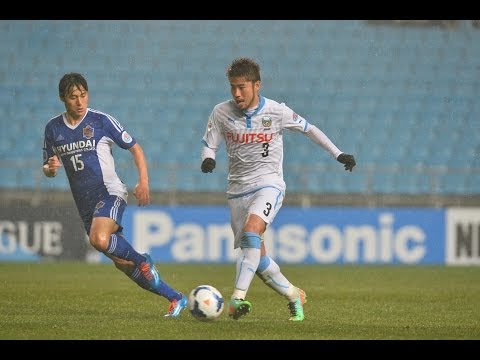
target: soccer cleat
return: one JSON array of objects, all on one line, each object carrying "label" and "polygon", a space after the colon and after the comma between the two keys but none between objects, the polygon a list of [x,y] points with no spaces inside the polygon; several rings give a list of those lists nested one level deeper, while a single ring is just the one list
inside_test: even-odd
[{"label": "soccer cleat", "polygon": [[154,289],[158,286],[160,280],[160,276],[157,270],[154,265],[152,260],[149,254],[145,253],[142,255],[146,257],[146,261],[141,263],[139,267],[140,270],[144,276],[149,282],[150,283],[150,287]]},{"label": "soccer cleat", "polygon": [[251,303],[248,301],[241,299],[232,299],[230,300],[229,309],[229,317],[233,318],[234,320],[238,320],[241,316],[245,316],[246,315],[251,311],[252,307]]},{"label": "soccer cleat", "polygon": [[291,302],[288,303],[288,307],[290,311],[291,317],[288,319],[291,321],[303,321],[304,319],[303,305],[307,302],[307,297],[305,292],[301,289],[297,288],[299,292],[299,296],[295,301]]},{"label": "soccer cleat", "polygon": [[182,294],[182,298],[179,300],[175,299],[171,301],[169,306],[168,313],[163,316],[167,317],[171,317],[175,318],[179,316],[180,312],[186,308],[188,303],[188,300],[186,296]]}]

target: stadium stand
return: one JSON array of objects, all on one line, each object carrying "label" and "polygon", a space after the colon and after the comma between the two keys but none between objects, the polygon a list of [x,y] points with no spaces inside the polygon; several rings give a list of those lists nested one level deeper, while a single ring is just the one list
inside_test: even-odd
[{"label": "stadium stand", "polygon": [[[200,142],[211,106],[230,97],[224,69],[235,56],[252,56],[262,64],[263,95],[285,102],[308,120],[318,125],[343,149],[356,155],[358,165],[353,173],[346,177],[342,168],[307,139],[299,139],[297,134],[287,133],[285,137],[285,172],[288,192],[372,194],[480,194],[480,104],[477,99],[480,89],[480,50],[479,31],[470,21],[460,21],[453,26],[407,27],[348,20],[283,20],[251,21],[247,30],[242,21],[170,20],[127,21],[97,20],[1,20],[0,25],[0,55],[4,60],[0,65],[0,168],[2,172],[0,189],[68,189],[67,179],[44,179],[40,171],[43,128],[47,120],[64,109],[57,95],[58,81],[64,72],[77,71],[85,74],[90,86],[90,106],[113,114],[142,141],[151,169],[151,190],[156,191],[222,191],[225,187],[226,158],[224,152],[219,153],[218,172],[202,177],[199,170]],[[129,153],[119,159],[119,171],[127,183],[133,183]]]}]

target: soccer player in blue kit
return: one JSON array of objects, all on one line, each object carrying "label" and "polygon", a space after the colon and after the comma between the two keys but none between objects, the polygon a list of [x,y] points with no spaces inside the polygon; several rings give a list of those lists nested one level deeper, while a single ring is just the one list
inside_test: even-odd
[{"label": "soccer player in blue kit", "polygon": [[96,250],[104,254],[112,260],[116,267],[142,288],[165,298],[169,301],[169,308],[165,316],[176,318],[187,305],[187,297],[170,286],[162,280],[149,254],[141,254],[136,251],[123,235],[121,222],[124,211],[127,205],[127,188],[116,173],[112,151],[112,146],[116,145],[131,152],[138,172],[138,180],[133,193],[141,207],[150,203],[149,181],[147,165],[142,147],[113,116],[88,107],[89,99],[88,85],[86,79],[80,73],[66,73],[59,82],[59,96],[65,107],[66,111],[49,120],[45,127],[43,151],[43,172],[48,177],[55,177],[60,166],[64,167],[73,197],[91,244]]},{"label": "soccer player in blue kit", "polygon": [[261,85],[260,66],[252,59],[242,57],[234,60],[227,69],[226,74],[230,84],[231,99],[217,104],[211,112],[202,141],[203,145],[201,153],[201,170],[205,173],[211,173],[216,165],[215,157],[221,143],[225,143],[229,161],[229,166],[227,196],[230,213],[231,226],[234,234],[234,248],[241,248],[241,253],[236,263],[236,274],[233,293],[230,299],[228,313],[231,318],[237,320],[251,311],[253,305],[245,299],[252,280],[255,273],[267,285],[288,300],[291,321],[303,321],[305,317],[303,305],[306,301],[305,291],[293,285],[282,273],[278,264],[267,255],[263,239],[263,234],[272,222],[281,207],[285,195],[286,185],[283,178],[283,130],[287,129],[301,133],[328,152],[334,159],[343,164],[345,169],[351,172],[356,164],[354,156],[343,152],[318,128],[296,113],[286,105],[259,95]]}]

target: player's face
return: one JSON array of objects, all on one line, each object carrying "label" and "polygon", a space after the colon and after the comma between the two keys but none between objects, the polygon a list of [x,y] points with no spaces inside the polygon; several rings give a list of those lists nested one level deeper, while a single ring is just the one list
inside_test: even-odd
[{"label": "player's face", "polygon": [[258,92],[259,92],[261,81],[248,81],[243,77],[231,77],[230,80],[230,84],[232,97],[235,102],[237,106],[240,110],[246,110],[254,108],[258,105],[259,101]]},{"label": "player's face", "polygon": [[81,86],[79,87],[75,86],[70,89],[67,95],[63,99],[65,106],[66,110],[70,118],[77,120],[83,118],[87,110],[89,97],[88,96],[88,92]]}]

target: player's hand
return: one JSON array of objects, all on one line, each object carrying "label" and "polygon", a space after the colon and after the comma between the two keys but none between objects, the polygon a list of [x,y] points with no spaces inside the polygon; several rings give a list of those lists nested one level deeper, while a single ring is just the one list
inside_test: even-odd
[{"label": "player's hand", "polygon": [[53,155],[53,156],[49,158],[47,164],[43,166],[46,168],[46,169],[48,173],[47,176],[54,177],[56,176],[58,168],[62,166],[62,164],[57,156],[58,155]]},{"label": "player's hand", "polygon": [[148,183],[137,183],[134,188],[133,194],[138,201],[138,205],[140,206],[144,206],[149,204],[150,202],[150,195]]},{"label": "player's hand", "polygon": [[350,154],[342,153],[337,157],[337,161],[343,164],[344,164],[345,171],[346,170],[351,172],[356,164],[356,162],[354,156]]},{"label": "player's hand", "polygon": [[210,158],[206,158],[202,163],[201,165],[201,169],[203,173],[211,173],[215,167],[216,166],[216,162],[214,159]]}]

